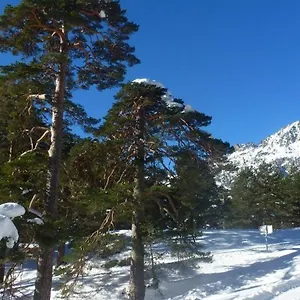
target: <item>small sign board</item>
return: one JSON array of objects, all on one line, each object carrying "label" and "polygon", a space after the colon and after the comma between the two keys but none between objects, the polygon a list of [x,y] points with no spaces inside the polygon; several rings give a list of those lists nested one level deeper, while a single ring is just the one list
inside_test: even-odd
[{"label": "small sign board", "polygon": [[272,233],[273,233],[273,229],[272,225],[263,225],[259,227],[260,234],[265,236],[266,249],[268,252],[269,247],[268,246],[268,235]]},{"label": "small sign board", "polygon": [[259,229],[261,235],[266,235],[271,234],[273,233],[273,229],[272,225],[262,225],[264,226],[260,226]]}]

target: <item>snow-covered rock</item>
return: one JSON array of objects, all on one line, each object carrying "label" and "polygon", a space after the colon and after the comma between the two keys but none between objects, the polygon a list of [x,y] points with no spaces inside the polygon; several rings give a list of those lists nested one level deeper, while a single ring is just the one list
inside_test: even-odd
[{"label": "snow-covered rock", "polygon": [[256,169],[262,164],[265,163],[271,164],[279,168],[284,171],[288,170],[292,166],[300,167],[300,121],[297,121],[281,129],[277,132],[263,140],[262,142],[257,145],[253,143],[241,144],[234,146],[235,151],[228,156],[228,161],[237,170],[229,171],[222,171],[217,177],[218,182],[226,187],[230,187],[239,171],[248,167]]}]

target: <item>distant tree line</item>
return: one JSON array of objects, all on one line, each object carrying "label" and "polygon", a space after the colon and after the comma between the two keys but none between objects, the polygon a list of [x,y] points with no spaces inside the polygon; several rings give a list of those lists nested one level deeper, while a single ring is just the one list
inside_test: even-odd
[{"label": "distant tree line", "polygon": [[227,191],[227,216],[225,217],[224,224],[225,227],[243,228],[256,228],[261,225],[266,224],[271,224],[276,228],[298,227],[300,223],[300,173],[299,169],[295,167],[291,167],[287,172],[278,167],[270,164],[263,164],[257,169],[253,169],[247,168],[241,171],[235,180],[230,191]]}]

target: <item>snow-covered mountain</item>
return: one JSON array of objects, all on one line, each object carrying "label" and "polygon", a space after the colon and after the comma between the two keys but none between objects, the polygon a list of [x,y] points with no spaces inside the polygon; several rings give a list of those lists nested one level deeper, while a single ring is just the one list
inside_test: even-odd
[{"label": "snow-covered mountain", "polygon": [[222,171],[218,176],[218,182],[226,187],[230,187],[239,171],[247,167],[250,167],[256,169],[263,163],[270,163],[284,170],[289,168],[292,165],[300,167],[300,121],[297,121],[281,129],[277,132],[263,140],[260,144],[257,145],[253,143],[241,144],[234,146],[235,151],[228,156],[228,162],[236,168],[236,170],[230,171]]}]

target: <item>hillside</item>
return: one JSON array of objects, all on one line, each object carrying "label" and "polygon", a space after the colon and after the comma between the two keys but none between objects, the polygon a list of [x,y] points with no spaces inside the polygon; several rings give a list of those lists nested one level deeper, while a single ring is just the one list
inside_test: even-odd
[{"label": "hillside", "polygon": [[219,183],[229,188],[239,171],[247,167],[256,169],[263,163],[273,164],[275,166],[282,169],[285,173],[292,166],[300,166],[300,121],[297,121],[281,129],[265,139],[257,145],[253,143],[241,144],[235,146],[235,151],[228,156],[228,161],[227,166],[231,164],[234,170],[227,171],[222,171],[217,178]]},{"label": "hillside", "polygon": [[[166,246],[162,243],[154,245],[155,254],[165,252],[164,256],[160,258],[157,270],[160,282],[158,291],[148,287],[145,300],[161,300],[165,299],[174,300],[223,300],[246,299],[261,300],[265,299],[282,300],[299,299],[300,289],[300,267],[299,263],[300,239],[300,229],[290,229],[288,230],[276,230],[269,238],[269,252],[265,248],[265,238],[260,235],[258,230],[215,230],[205,231],[202,239],[205,251],[212,251],[213,259],[211,263],[207,263],[196,260],[191,263],[178,263],[177,258],[169,255]],[[84,299],[97,300],[123,300],[128,299],[124,293],[127,287],[129,276],[129,266],[114,267],[109,270],[103,267],[104,260],[94,258],[89,264],[84,277],[79,279],[76,293],[71,296],[70,300]],[[19,296],[24,299],[31,294],[33,288],[35,273],[35,264],[28,262],[19,277],[26,288],[22,290],[23,294]],[[52,299],[61,299],[57,288],[60,282],[59,277],[55,275]],[[128,256],[128,251],[117,254],[118,258]]]}]

